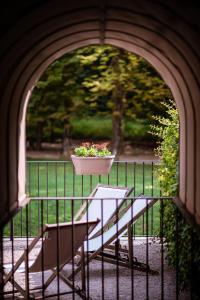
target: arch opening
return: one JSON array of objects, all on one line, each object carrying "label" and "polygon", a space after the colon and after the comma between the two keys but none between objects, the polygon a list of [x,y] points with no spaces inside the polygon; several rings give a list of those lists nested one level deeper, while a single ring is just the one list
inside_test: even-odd
[{"label": "arch opening", "polygon": [[[120,47],[144,57],[158,72],[169,87],[177,104],[180,118],[180,198],[187,208],[195,217],[196,221],[200,223],[200,204],[198,200],[200,195],[200,189],[197,184],[200,177],[199,171],[200,161],[198,154],[200,147],[200,139],[198,135],[200,128],[198,114],[200,110],[199,95],[199,83],[197,78],[198,60],[190,41],[185,39],[179,28],[175,31],[171,25],[166,25],[169,16],[158,3],[155,12],[151,11],[152,17],[145,15],[137,8],[120,7],[116,4],[106,9],[106,19],[103,24],[103,30],[101,16],[98,8],[83,8],[74,10],[64,7],[62,23],[60,12],[63,6],[56,10],[52,8],[48,10],[49,18],[45,19],[42,15],[43,9],[41,9],[40,18],[36,20],[33,15],[26,27],[26,36],[22,25],[27,22],[26,17],[19,27],[23,33],[19,38],[15,40],[15,45],[9,49],[2,64],[3,68],[10,61],[4,77],[6,82],[2,95],[2,104],[1,136],[7,142],[1,147],[2,169],[6,171],[6,175],[0,186],[7,187],[1,190],[3,196],[5,211],[9,214],[19,207],[18,199],[23,205],[25,197],[25,121],[26,107],[33,87],[47,66],[65,53],[87,45],[97,45],[103,43]],[[190,28],[184,23],[184,28],[189,32]],[[160,12],[159,18],[155,15],[158,9]],[[8,35],[7,46],[11,45]],[[85,13],[84,17],[80,12],[82,9]],[[161,22],[160,16],[164,15]],[[162,30],[165,23],[166,29]],[[179,20],[181,26],[183,21]]]}]

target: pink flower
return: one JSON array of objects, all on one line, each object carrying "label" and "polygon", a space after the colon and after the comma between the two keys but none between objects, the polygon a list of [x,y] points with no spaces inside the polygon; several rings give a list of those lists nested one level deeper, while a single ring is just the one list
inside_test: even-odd
[{"label": "pink flower", "polygon": [[88,149],[91,145],[91,143],[87,142],[83,143],[80,145]]}]

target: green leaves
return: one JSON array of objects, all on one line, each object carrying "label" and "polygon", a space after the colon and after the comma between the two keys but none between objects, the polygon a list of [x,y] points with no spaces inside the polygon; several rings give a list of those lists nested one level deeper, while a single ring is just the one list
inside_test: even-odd
[{"label": "green leaves", "polygon": [[75,155],[82,157],[103,157],[112,155],[112,154],[107,148],[107,143],[97,144],[84,143],[79,147],[75,148],[74,151]]},{"label": "green leaves", "polygon": [[166,108],[167,116],[166,118],[162,117],[153,117],[157,124],[152,126],[151,127],[151,133],[159,138],[160,144],[156,151],[156,155],[160,157],[160,164],[158,169],[159,175],[160,184],[162,189],[162,194],[168,196],[173,196],[177,195],[178,191],[178,177],[179,175],[177,171],[177,164],[179,156],[179,125],[178,112],[176,108],[175,103],[171,100],[162,104]]},{"label": "green leaves", "polygon": [[[179,283],[179,288],[181,289],[187,286],[191,280],[191,270],[194,269],[196,274],[193,280],[197,288],[199,285],[198,281],[200,277],[200,268],[197,268],[197,265],[200,265],[200,255],[199,251],[200,245],[200,239],[190,226],[186,222],[184,218],[178,210],[173,204],[167,201],[164,204],[164,216],[163,220],[164,224],[164,233],[167,244],[167,256],[169,263],[176,268],[178,265]],[[178,192],[179,164],[179,122],[178,113],[175,104],[171,99],[167,102],[163,103],[167,113],[167,117],[153,117],[158,124],[151,126],[152,134],[157,136],[160,140],[160,143],[156,151],[158,156],[161,158],[160,164],[158,168],[158,174],[162,192],[162,195],[167,196],[176,196]],[[196,293],[199,290],[193,290],[192,299],[199,299]],[[178,227],[176,223],[176,222],[178,222]]]},{"label": "green leaves", "polygon": [[[29,138],[33,137],[36,131],[37,122],[43,120],[43,128],[46,137],[58,139],[56,132],[61,132],[66,122],[70,122],[71,118],[76,118],[83,119],[91,116],[102,117],[111,117],[112,112],[116,110],[116,105],[113,100],[119,95],[116,102],[121,101],[121,107],[123,117],[131,120],[140,119],[152,119],[152,110],[156,113],[165,113],[165,109],[160,105],[160,101],[169,98],[170,94],[169,90],[155,70],[142,58],[120,48],[105,45],[103,46],[91,46],[78,49],[61,57],[48,67],[37,83],[32,95],[27,114],[28,126],[27,131]],[[60,134],[59,138],[63,137]]]}]

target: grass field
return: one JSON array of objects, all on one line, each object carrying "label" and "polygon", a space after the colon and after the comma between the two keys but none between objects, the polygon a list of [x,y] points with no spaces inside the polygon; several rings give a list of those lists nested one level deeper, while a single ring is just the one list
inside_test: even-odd
[{"label": "grass field", "polygon": [[[160,194],[156,172],[157,166],[152,164],[125,162],[114,163],[109,176],[78,176],[74,174],[73,167],[71,162],[51,161],[29,161],[27,164],[27,193],[31,198],[38,197],[77,197],[88,196],[95,186],[99,183],[107,184],[117,186],[126,186],[130,187],[134,186],[134,191],[132,196],[136,196],[143,194],[146,196],[159,196]],[[45,223],[53,223],[66,221],[70,221],[71,217],[81,204],[81,200],[58,200],[48,200],[40,201],[32,199],[28,206],[15,216],[13,222],[14,236],[25,236],[28,230],[30,236],[36,235],[40,227]],[[153,209],[150,209],[148,215],[148,226],[146,220],[146,215],[141,217],[134,226],[135,234],[140,235],[145,235],[148,227],[148,234],[154,235],[158,233],[160,224],[159,205],[157,202]],[[5,235],[9,235],[9,225],[5,230]]]},{"label": "grass field", "polygon": [[[90,139],[95,136],[98,139],[109,139],[112,135],[112,119],[108,117],[100,116],[102,117],[89,117],[82,119],[71,119],[71,126],[72,128],[71,132],[72,138],[88,138]],[[123,135],[125,139],[131,140],[135,139],[140,140],[152,140],[152,135],[148,133],[150,132],[150,127],[147,121],[138,119],[139,120],[133,120],[123,119]]]}]

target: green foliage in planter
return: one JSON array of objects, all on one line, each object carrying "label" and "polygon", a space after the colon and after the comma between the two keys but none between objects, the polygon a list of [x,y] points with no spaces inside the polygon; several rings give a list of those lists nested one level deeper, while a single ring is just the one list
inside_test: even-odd
[{"label": "green foliage in planter", "polygon": [[82,143],[82,145],[81,146],[74,149],[74,152],[76,156],[83,157],[103,157],[112,155],[112,153],[108,150],[107,145],[107,143],[98,144]]},{"label": "green foliage in planter", "polygon": [[[178,269],[178,280],[180,289],[188,286],[188,284],[192,283],[192,299],[199,299],[200,271],[200,239],[191,226],[187,224],[184,218],[175,206],[167,201],[164,204],[164,215],[163,219],[164,227],[163,229],[167,244],[167,256],[169,263]],[[179,157],[179,123],[178,112],[173,101],[170,100],[168,104],[164,103],[167,110],[168,118],[154,117],[158,125],[151,126],[152,134],[157,136],[160,140],[159,145],[156,150],[156,153],[161,159],[158,169],[158,175],[162,193],[163,196],[176,196],[178,193],[178,185],[179,169],[178,165]]]}]

